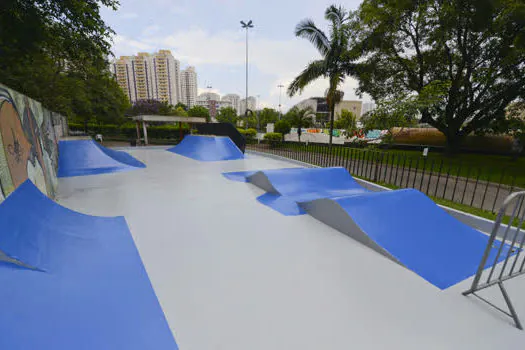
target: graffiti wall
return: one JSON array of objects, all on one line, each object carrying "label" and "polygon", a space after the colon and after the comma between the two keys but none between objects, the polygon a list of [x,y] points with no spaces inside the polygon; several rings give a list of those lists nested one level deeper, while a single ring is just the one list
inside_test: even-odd
[{"label": "graffiti wall", "polygon": [[0,203],[22,183],[29,179],[44,193],[53,198],[55,193],[57,181],[56,173],[58,165],[58,140],[67,133],[67,124],[65,118],[42,107],[40,103],[5,86],[0,83]]}]

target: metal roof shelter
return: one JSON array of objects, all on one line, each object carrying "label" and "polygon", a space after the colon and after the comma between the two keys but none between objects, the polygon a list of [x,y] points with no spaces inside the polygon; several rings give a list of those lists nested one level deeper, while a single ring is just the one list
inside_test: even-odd
[{"label": "metal roof shelter", "polygon": [[[169,116],[161,115],[139,115],[131,118],[132,120],[136,121],[137,139],[141,139],[140,130],[140,123],[142,126],[144,137],[144,141],[145,145],[148,145],[147,124],[148,122],[152,122],[179,123],[179,127],[181,131],[181,123],[199,124],[206,123],[206,118],[196,117]],[[182,137],[182,130],[181,133],[181,139]]]}]

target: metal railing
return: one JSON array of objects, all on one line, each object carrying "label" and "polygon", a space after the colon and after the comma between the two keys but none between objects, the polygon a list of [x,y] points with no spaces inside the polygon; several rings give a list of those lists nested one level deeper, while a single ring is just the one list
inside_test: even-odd
[{"label": "metal railing", "polygon": [[329,144],[297,142],[288,142],[263,142],[256,144],[248,144],[246,149],[276,155],[323,167],[341,166],[346,168],[353,175],[374,182],[395,188],[412,188],[417,189],[435,199],[442,199],[467,206],[481,209],[495,214],[509,194],[524,189],[523,178],[516,175],[523,173],[518,165],[509,165],[494,172],[493,167],[440,158],[431,158],[405,153],[384,151],[379,149],[369,149],[355,148],[344,145],[333,145],[330,149]]},{"label": "metal railing", "polygon": [[[480,263],[476,274],[470,289],[464,292],[463,295],[473,295],[512,318],[515,324],[518,329],[523,329],[521,322],[508,294],[503,284],[503,282],[520,275],[525,274],[525,254],[523,254],[523,249],[525,242],[525,235],[518,235],[525,219],[525,191],[512,194],[505,200],[500,210],[496,220],[486,248]],[[497,285],[498,285],[508,308],[509,312],[505,311],[477,294],[475,292]],[[510,220],[505,229],[501,242],[495,242],[505,214],[512,207],[512,213]],[[489,257],[491,252],[496,246],[495,243],[499,243],[499,247],[496,254],[493,259]],[[512,224],[516,219],[518,224],[516,231],[511,230]],[[506,242],[509,245],[506,253],[502,252]],[[503,255],[505,260],[498,264],[498,262]],[[489,262],[490,269],[484,270]]]}]

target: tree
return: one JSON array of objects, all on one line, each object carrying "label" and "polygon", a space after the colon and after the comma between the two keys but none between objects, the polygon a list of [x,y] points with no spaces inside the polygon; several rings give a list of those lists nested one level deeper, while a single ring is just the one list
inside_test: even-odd
[{"label": "tree", "polygon": [[185,110],[186,111],[188,111],[188,109],[187,105],[181,102],[178,102],[175,106],[175,108],[179,108],[179,107]]},{"label": "tree", "polygon": [[329,143],[331,148],[332,143],[333,127],[335,106],[340,96],[338,92],[338,87],[344,82],[346,77],[352,70],[352,65],[349,61],[348,57],[348,48],[350,37],[350,33],[348,24],[350,19],[350,13],[343,8],[332,5],[325,10],[325,19],[330,22],[329,38],[321,29],[319,29],[311,19],[305,19],[298,24],[295,30],[296,36],[306,38],[314,45],[321,55],[322,59],[315,60],[309,63],[307,67],[292,81],[288,88],[288,93],[290,97],[301,91],[308,85],[319,78],[327,78],[329,82],[329,87],[326,94],[327,101],[330,111],[330,138]]},{"label": "tree", "polygon": [[186,117],[189,116],[189,111],[187,111],[183,108],[180,106],[175,108],[174,108],[171,114],[170,115],[178,116],[182,117]]},{"label": "tree", "polygon": [[41,102],[48,109],[68,116],[70,120],[77,120],[84,123],[91,119],[103,122],[117,123],[124,119],[124,112],[128,106],[127,99],[108,71],[108,60],[111,46],[110,37],[113,32],[104,22],[100,14],[101,5],[117,10],[118,0],[59,1],[47,0],[3,0],[0,15],[0,70],[2,74],[2,83]]},{"label": "tree", "polygon": [[216,118],[218,122],[225,123],[230,123],[234,125],[234,127],[237,123],[238,117],[237,118],[237,113],[235,109],[231,107],[224,107],[220,109],[219,113]]},{"label": "tree", "polygon": [[270,108],[263,108],[259,113],[260,127],[264,129],[265,129],[268,123],[275,123],[278,119],[279,121],[279,112],[274,109]]},{"label": "tree", "polygon": [[359,59],[354,73],[359,80],[359,93],[369,93],[376,101],[389,100],[415,99],[423,102],[419,108],[421,122],[430,124],[442,132],[447,138],[447,148],[449,152],[457,151],[466,135],[483,128],[493,120],[502,117],[508,104],[525,94],[525,2],[512,0],[453,0],[447,1],[431,0],[411,1],[365,0],[361,5],[351,26],[355,37],[350,50]]},{"label": "tree", "polygon": [[173,115],[174,110],[173,107],[166,102],[153,99],[142,99],[134,102],[131,108],[128,112],[129,115]]},{"label": "tree", "polygon": [[189,109],[187,114],[191,117],[196,117],[205,118],[207,123],[208,122],[210,121],[210,115],[208,109],[202,106],[200,106],[196,105]]},{"label": "tree", "polygon": [[340,114],[334,124],[336,128],[341,129],[343,129],[347,131],[347,135],[353,134],[354,130],[355,132],[357,128],[357,119],[356,115],[352,112],[346,109],[342,109]]},{"label": "tree", "polygon": [[280,133],[282,135],[282,139],[284,142],[284,139],[285,135],[290,133],[291,129],[291,127],[290,123],[286,120],[280,120],[275,123],[274,130],[276,133]]},{"label": "tree", "polygon": [[289,122],[292,127],[296,127],[298,130],[298,138],[300,143],[301,132],[302,134],[302,128],[310,127],[313,123],[312,118],[315,117],[315,113],[313,111],[310,107],[301,109],[295,106],[288,111],[285,115],[283,119]]}]

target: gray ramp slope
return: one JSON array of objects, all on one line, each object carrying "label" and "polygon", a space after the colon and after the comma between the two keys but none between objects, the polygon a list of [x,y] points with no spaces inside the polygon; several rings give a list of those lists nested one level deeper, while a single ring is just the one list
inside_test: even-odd
[{"label": "gray ramp slope", "polygon": [[374,241],[362,230],[360,226],[356,224],[344,209],[336,202],[330,199],[325,198],[301,203],[299,204],[309,214],[318,220],[330,226],[361,243],[391,260],[403,266],[398,260]]}]

